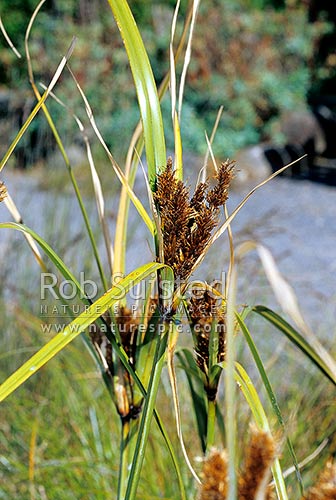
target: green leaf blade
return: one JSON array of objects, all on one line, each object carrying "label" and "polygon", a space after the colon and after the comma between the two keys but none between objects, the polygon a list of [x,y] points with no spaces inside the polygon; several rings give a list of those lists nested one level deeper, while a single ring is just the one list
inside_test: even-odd
[{"label": "green leaf blade", "polygon": [[279,330],[286,335],[288,339],[302,351],[315,365],[326,377],[336,385],[336,374],[326,362],[322,358],[319,354],[309,342],[296,330],[279,315],[267,307],[258,305],[252,308],[252,311],[263,317],[272,324]]},{"label": "green leaf blade", "polygon": [[0,387],[0,402],[8,396],[65,347],[71,342],[91,324],[96,320],[116,302],[122,298],[131,288],[150,275],[164,266],[158,263],[148,263],[138,268],[128,275],[96,301],[82,313],[50,341],[44,346],[5,381]]},{"label": "green leaf blade", "polygon": [[[244,368],[238,363],[236,363],[235,378],[251,410],[255,420],[258,426],[265,431],[270,432],[270,426],[266,414],[256,390],[250,378]],[[288,497],[279,459],[276,458],[272,467],[271,467],[277,493],[279,500],[288,500]]]},{"label": "green leaf blade", "polygon": [[148,175],[151,188],[154,192],[157,172],[161,171],[165,167],[166,161],[166,154],[164,132],[160,104],[156,86],[149,59],[136,23],[126,0],[108,0],[123,40],[127,53],[132,72],[137,93],[143,128],[147,161],[148,165]]},{"label": "green leaf blade", "polygon": [[286,441],[293,463],[295,469],[301,492],[303,495],[303,484],[296,455],[291,441],[287,434],[287,430],[285,424],[277,399],[270,382],[256,346],[252,337],[241,315],[235,313],[242,332],[249,347],[257,367],[267,393],[267,394],[279,423],[286,436]]}]

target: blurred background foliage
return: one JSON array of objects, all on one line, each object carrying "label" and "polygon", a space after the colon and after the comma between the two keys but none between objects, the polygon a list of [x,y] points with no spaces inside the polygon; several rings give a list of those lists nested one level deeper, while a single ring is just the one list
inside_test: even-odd
[{"label": "blurred background foliage", "polygon": [[[309,92],[322,89],[323,83],[334,76],[336,64],[332,57],[317,58],[318,48],[323,38],[333,31],[327,15],[314,10],[313,1],[277,0],[214,0],[201,2],[193,46],[193,56],[189,73],[182,118],[182,131],[185,149],[198,154],[204,152],[206,145],[204,131],[210,132],[220,105],[224,105],[224,112],[214,146],[215,153],[224,157],[231,156],[245,146],[267,140],[280,141],[276,124],[280,115],[294,109],[305,109]],[[108,4],[97,0],[54,0],[45,2],[32,30],[30,46],[36,81],[49,82],[60,58],[66,51],[74,34],[78,39],[70,63],[92,106],[96,119],[107,142],[117,156],[123,154],[131,132],[139,117],[133,84],[122,42],[109,10]],[[165,1],[131,0],[130,5],[143,35],[158,84],[169,68],[168,50],[171,21],[175,4],[174,0]],[[10,100],[20,103],[11,107],[21,109],[24,101],[26,113],[35,102],[28,82],[25,56],[19,61],[1,37],[0,42],[0,90],[5,93],[10,89]],[[8,33],[19,51],[24,55],[24,33],[36,4],[35,0],[1,0],[1,17]],[[49,107],[61,130],[62,137],[67,145],[81,141],[72,120],[56,103],[49,101]],[[78,115],[84,114],[79,95],[69,74],[65,72],[55,91]],[[182,1],[178,31],[181,32],[184,17],[191,4]],[[41,115],[31,128],[36,133],[48,127]],[[170,119],[170,103],[167,95],[163,102],[164,115],[168,124]],[[173,139],[172,129],[166,127],[168,147],[172,149]]]}]

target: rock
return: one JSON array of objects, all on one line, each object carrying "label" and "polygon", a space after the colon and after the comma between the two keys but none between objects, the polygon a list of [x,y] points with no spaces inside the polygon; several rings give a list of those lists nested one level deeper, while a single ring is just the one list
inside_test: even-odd
[{"label": "rock", "polygon": [[[88,162],[86,154],[85,149],[79,145],[74,144],[66,148],[66,152],[72,167],[76,167]],[[48,161],[48,166],[54,168],[64,167],[64,160],[62,154],[57,148],[53,154],[49,156]]]},{"label": "rock", "polygon": [[236,175],[234,181],[234,185],[240,186],[245,184],[250,185],[257,184],[268,177],[273,172],[264,154],[264,146],[260,144],[246,148],[240,151],[235,155],[236,165]]},{"label": "rock", "polygon": [[281,131],[285,139],[285,143],[294,146],[300,146],[304,148],[306,143],[312,140],[314,141],[315,151],[317,153],[321,153],[325,150],[326,144],[323,132],[317,120],[312,112],[308,110],[302,110],[300,111],[294,111],[283,114],[280,119],[280,125]]},{"label": "rock", "polygon": [[10,92],[6,90],[2,89],[0,89],[0,119],[5,117],[8,115],[10,102]]}]

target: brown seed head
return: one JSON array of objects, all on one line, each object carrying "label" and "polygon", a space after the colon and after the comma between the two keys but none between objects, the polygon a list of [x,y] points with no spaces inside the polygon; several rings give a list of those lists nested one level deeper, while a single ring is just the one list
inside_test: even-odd
[{"label": "brown seed head", "polygon": [[268,432],[253,427],[251,433],[250,441],[246,451],[244,468],[239,476],[238,487],[239,494],[238,496],[239,500],[254,500],[257,493],[262,487],[265,491],[264,496],[269,495],[271,494],[267,492],[267,482],[266,482],[271,466],[276,454],[276,448],[274,440]]},{"label": "brown seed head", "polygon": [[0,202],[2,202],[5,198],[7,195],[7,189],[4,183],[2,182],[0,182]]},{"label": "brown seed head", "polygon": [[324,469],[320,475],[316,484],[308,490],[307,494],[301,500],[336,500],[336,462],[329,461],[326,465]]},{"label": "brown seed head", "polygon": [[154,195],[154,200],[157,206],[161,221],[161,227],[163,238],[164,255],[165,263],[173,268],[176,280],[183,281],[188,279],[195,263],[204,250],[211,237],[213,229],[218,225],[219,214],[219,207],[227,200],[229,183],[233,176],[232,163],[224,162],[216,175],[217,185],[210,191],[207,183],[202,183],[198,185],[192,198],[190,200],[188,187],[181,181],[176,179],[171,159],[168,159],[166,170],[157,177],[157,189]]},{"label": "brown seed head", "polygon": [[135,365],[135,359],[138,329],[139,320],[135,317],[130,309],[126,307],[120,307],[120,308],[116,317],[116,323],[118,327],[121,340],[123,346],[129,358],[132,365]]},{"label": "brown seed head", "polygon": [[162,174],[158,176],[157,190],[154,196],[155,201],[159,209],[163,239],[164,253],[165,263],[172,267],[177,278],[184,274],[184,263],[187,257],[186,252],[187,243],[190,231],[189,226],[194,213],[189,201],[189,191],[182,181],[176,179],[172,167],[171,161],[169,161],[166,169]]},{"label": "brown seed head", "polygon": [[205,459],[204,462],[201,476],[203,481],[199,491],[198,500],[226,500],[228,488],[227,469],[227,457],[225,452],[221,452],[213,448]]},{"label": "brown seed head", "polygon": [[207,194],[207,200],[210,206],[217,208],[225,204],[228,198],[228,190],[232,180],[234,176],[234,168],[235,162],[233,161],[227,160],[223,162],[216,173],[215,177],[217,181],[217,183],[213,189]]},{"label": "brown seed head", "polygon": [[[121,340],[122,345],[130,359],[131,364],[135,364],[135,355],[139,321],[137,317],[135,317],[130,309],[125,307],[120,307],[117,314],[114,317],[114,324],[112,321],[110,315],[104,317],[106,322],[112,329],[117,327]],[[95,329],[90,329],[90,337],[93,344],[98,346],[101,350],[104,356],[109,369],[110,373],[114,374],[113,358],[112,353],[112,347],[110,342],[103,331],[97,324]],[[127,378],[129,374],[126,372]]]},{"label": "brown seed head", "polygon": [[196,361],[199,367],[206,377],[205,388],[210,399],[215,400],[217,389],[212,386],[208,385],[209,359],[210,339],[211,335],[216,339],[217,345],[217,362],[222,362],[225,358],[226,326],[225,311],[221,300],[212,292],[208,290],[196,287],[191,290],[191,297],[188,303],[188,310],[195,344],[194,346],[196,357]]}]

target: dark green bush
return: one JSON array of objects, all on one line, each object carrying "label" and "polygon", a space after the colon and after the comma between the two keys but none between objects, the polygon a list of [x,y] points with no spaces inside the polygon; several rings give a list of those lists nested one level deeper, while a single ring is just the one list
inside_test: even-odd
[{"label": "dark green bush", "polygon": [[[314,50],[314,42],[326,28],[322,22],[309,24],[307,7],[290,7],[263,1],[248,2],[243,0],[232,2],[218,1],[201,3],[193,46],[193,57],[189,72],[181,126],[185,148],[197,153],[205,151],[204,129],[210,132],[220,105],[224,105],[224,112],[214,146],[215,153],[225,157],[234,155],[237,150],[261,140],[274,139],[273,123],[282,112],[304,107],[311,80],[310,64]],[[92,106],[98,123],[108,144],[115,150],[124,153],[120,147],[139,118],[133,86],[128,64],[116,26],[105,13],[108,6],[97,1],[77,0],[66,1],[58,0],[44,6],[36,21],[31,37],[31,52],[37,81],[48,82],[61,56],[65,53],[73,35],[78,38],[75,50],[70,63]],[[168,50],[171,18],[175,2],[151,2],[134,0],[130,3],[142,31],[158,83],[169,69]],[[14,42],[22,53],[24,32],[35,3],[16,0],[15,2],[3,1],[2,14],[3,21]],[[25,62],[14,61],[15,56],[3,43],[0,58],[1,82],[11,88],[29,86],[24,70]],[[81,115],[80,98],[69,76],[65,72],[55,91],[71,108]],[[63,119],[63,134],[70,143],[78,133],[70,120]],[[165,120],[170,121],[169,101],[163,104]],[[172,146],[171,138],[167,137],[168,147]],[[183,2],[182,10],[188,6]]]}]

